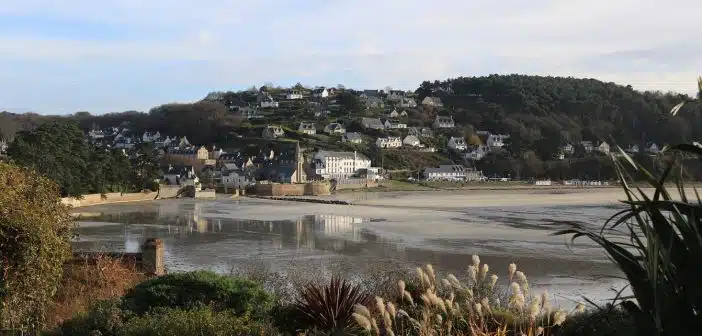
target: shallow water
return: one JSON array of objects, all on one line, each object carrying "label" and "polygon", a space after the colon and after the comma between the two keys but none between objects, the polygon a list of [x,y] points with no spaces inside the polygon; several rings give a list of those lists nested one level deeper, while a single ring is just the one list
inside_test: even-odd
[{"label": "shallow water", "polygon": [[413,267],[430,263],[439,271],[463,274],[473,254],[477,254],[499,275],[505,275],[509,262],[516,262],[529,278],[533,287],[549,290],[561,305],[570,305],[570,300],[580,300],[581,294],[599,302],[614,295],[608,289],[622,285],[609,277],[619,274],[596,247],[583,240],[567,246],[568,238],[551,236],[552,231],[565,227],[564,222],[590,223],[593,227],[599,226],[616,211],[611,205],[593,206],[521,206],[469,208],[457,210],[437,210],[430,207],[414,207],[403,209],[374,206],[348,206],[246,199],[238,200],[222,198],[213,201],[197,200],[167,200],[129,204],[116,204],[79,209],[75,212],[98,213],[102,215],[80,220],[79,236],[73,244],[78,250],[137,251],[145,238],[156,237],[164,240],[166,264],[169,271],[211,269],[223,273],[254,260],[267,263],[283,271],[294,262],[306,272],[314,273],[331,266],[343,264],[347,267],[361,269],[369,265],[390,263]]}]

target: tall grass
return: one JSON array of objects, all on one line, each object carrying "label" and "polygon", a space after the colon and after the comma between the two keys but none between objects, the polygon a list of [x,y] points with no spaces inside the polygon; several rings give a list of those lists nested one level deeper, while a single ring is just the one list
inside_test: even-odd
[{"label": "tall grass", "polygon": [[548,293],[533,293],[525,275],[512,263],[508,268],[507,286],[501,287],[496,274],[491,274],[487,264],[481,264],[479,257],[473,255],[473,262],[467,267],[466,280],[462,281],[452,274],[447,274],[444,278],[439,277],[431,265],[416,270],[416,279],[398,281],[396,294],[388,298],[376,297],[373,305],[357,305],[353,315],[355,320],[368,334],[375,335],[503,335],[550,335],[553,328],[563,323],[570,313],[552,308]]},{"label": "tall grass", "polygon": [[[702,333],[702,225],[700,219],[702,215],[702,201],[696,189],[687,191],[682,181],[682,168],[677,159],[680,154],[692,154],[702,157],[702,148],[697,144],[684,144],[665,148],[661,154],[671,159],[658,177],[645,169],[618,147],[622,159],[615,159],[618,175],[626,196],[627,209],[616,214],[598,232],[574,223],[573,228],[557,232],[558,235],[572,235],[573,239],[585,237],[600,245],[626,276],[633,293],[632,297],[620,298],[619,303],[634,318],[639,335],[684,335]],[[638,187],[633,187],[628,183],[634,173],[644,177],[654,192],[648,193]],[[685,103],[681,103],[672,109],[671,114],[677,114]],[[664,184],[671,181],[675,187],[673,191]],[[702,77],[698,82],[702,94]]]}]

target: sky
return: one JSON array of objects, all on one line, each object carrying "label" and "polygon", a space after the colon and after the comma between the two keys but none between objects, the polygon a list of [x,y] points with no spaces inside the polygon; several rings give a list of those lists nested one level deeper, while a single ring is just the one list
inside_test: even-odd
[{"label": "sky", "polygon": [[514,73],[595,78],[631,86],[640,90],[673,91],[694,94],[697,76],[702,74],[702,20],[702,0],[436,0],[430,1],[408,0],[262,0],[250,1],[228,0],[2,0],[0,7],[0,110],[29,111],[45,114],[65,114],[80,111],[99,113],[133,110],[146,111],[162,103],[198,101],[211,91],[238,90],[268,82],[280,85],[334,86],[340,84],[353,88],[374,88],[415,89],[423,81],[469,76]]}]

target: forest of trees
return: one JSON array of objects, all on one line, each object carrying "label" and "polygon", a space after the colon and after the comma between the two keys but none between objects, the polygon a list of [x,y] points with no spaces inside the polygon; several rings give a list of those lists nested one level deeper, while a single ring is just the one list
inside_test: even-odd
[{"label": "forest of trees", "polygon": [[121,150],[96,147],[88,142],[82,130],[73,122],[65,120],[43,123],[34,129],[16,133],[8,151],[9,158],[16,164],[33,169],[57,183],[62,196],[78,197],[88,193],[129,192],[146,189],[156,190],[158,186],[153,180],[160,177],[161,173],[155,150],[150,144],[140,144],[129,157]]},{"label": "forest of trees", "polygon": [[[604,141],[626,147],[636,144],[642,147],[651,141],[659,145],[697,141],[702,131],[702,108],[699,101],[680,93],[640,92],[626,86],[589,79],[516,75],[493,75],[480,77],[462,77],[443,81],[423,82],[416,91],[418,101],[429,95],[441,97],[445,107],[439,110],[421,106],[409,111],[408,125],[413,126],[426,126],[437,114],[452,115],[460,128],[453,131],[473,142],[475,129],[511,135],[510,143],[504,152],[494,152],[477,164],[479,168],[502,175],[507,174],[516,177],[562,176],[567,177],[594,177],[611,178],[611,162],[605,156],[583,155],[577,145],[581,140]],[[99,115],[82,112],[63,117],[45,117],[36,115],[0,113],[0,133],[11,139],[16,131],[34,127],[45,120],[67,119],[75,121],[83,131],[96,126],[103,127],[127,125],[137,134],[146,130],[159,131],[163,134],[186,136],[194,143],[211,144],[228,143],[239,130],[242,120],[230,111],[230,106],[256,102],[255,90],[236,92],[213,92],[200,102],[189,104],[168,104],[156,107],[145,113],[132,111]],[[356,97],[347,91],[337,98],[350,129],[356,129],[358,119],[368,113]],[[565,142],[576,146],[576,157],[565,161],[554,161],[554,156]],[[670,115],[669,110],[681,101],[689,101],[677,115]],[[285,116],[292,126],[301,116]],[[567,170],[568,166],[585,168]]]}]

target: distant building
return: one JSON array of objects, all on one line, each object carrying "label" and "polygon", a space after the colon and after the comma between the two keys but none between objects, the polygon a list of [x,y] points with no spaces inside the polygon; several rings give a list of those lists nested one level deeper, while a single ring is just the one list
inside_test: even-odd
[{"label": "distant building", "polygon": [[270,125],[265,127],[262,133],[263,138],[269,139],[273,139],[284,136],[285,134],[284,130],[280,126],[274,125]]},{"label": "distant building", "polygon": [[315,173],[327,179],[336,178],[336,179],[347,178],[359,173],[360,170],[366,170],[371,168],[371,160],[364,155],[355,151],[353,152],[343,152],[319,151],[314,156]]},{"label": "distant building", "polygon": [[361,134],[356,132],[349,132],[345,134],[343,138],[342,137],[343,142],[347,142],[351,143],[358,144],[362,143],[363,141]]},{"label": "distant building", "polygon": [[169,185],[178,185],[185,186],[192,185],[194,186],[199,184],[199,180],[195,173],[195,170],[193,166],[185,165],[170,165],[163,168],[163,174],[162,178],[163,182]]},{"label": "distant building", "polygon": [[408,132],[409,135],[413,135],[419,137],[431,138],[434,136],[433,132],[430,128],[424,127],[409,127]]},{"label": "distant building", "polygon": [[316,128],[314,123],[301,122],[298,129],[299,132],[310,135],[315,135],[316,133]]},{"label": "distant building", "polygon": [[405,108],[413,108],[417,107],[417,102],[413,98],[409,98],[403,97],[405,98],[401,98],[399,102],[399,106]]},{"label": "distant building", "polygon": [[376,140],[376,146],[379,148],[399,148],[403,145],[402,144],[401,138],[397,137],[381,137]]},{"label": "distant building", "polygon": [[465,140],[464,138],[456,137],[451,137],[448,142],[448,147],[456,151],[464,151],[467,149],[467,145]]},{"label": "distant building", "polygon": [[482,159],[484,157],[490,152],[490,148],[488,146],[482,145],[478,145],[471,149],[465,154],[465,158],[468,160],[478,161]]},{"label": "distant building", "polygon": [[437,168],[425,168],[423,176],[427,180],[434,181],[438,180],[457,181],[476,181],[484,179],[482,172],[460,165],[441,165]]},{"label": "distant building", "polygon": [[364,128],[371,129],[381,130],[385,128],[384,124],[383,123],[380,119],[376,118],[362,118],[361,123],[362,124]]},{"label": "distant building", "polygon": [[411,135],[407,135],[403,140],[403,144],[412,147],[423,147],[423,146],[417,136]]},{"label": "distant building", "polygon": [[384,124],[384,127],[387,129],[405,129],[407,128],[407,124],[395,119],[387,119]]},{"label": "distant building", "polygon": [[324,132],[330,135],[342,135],[346,133],[346,130],[341,123],[330,123],[324,127]]},{"label": "distant building", "polygon": [[451,128],[455,127],[455,124],[452,118],[452,116],[437,116],[434,122],[433,123],[433,127],[436,128]]},{"label": "distant building", "polygon": [[426,106],[439,107],[443,107],[443,104],[440,98],[438,97],[427,96],[422,100],[422,104]]}]

